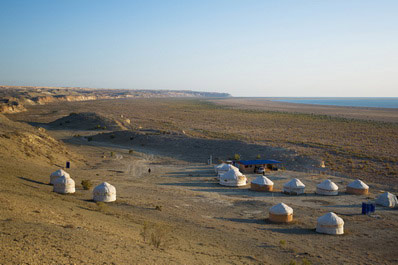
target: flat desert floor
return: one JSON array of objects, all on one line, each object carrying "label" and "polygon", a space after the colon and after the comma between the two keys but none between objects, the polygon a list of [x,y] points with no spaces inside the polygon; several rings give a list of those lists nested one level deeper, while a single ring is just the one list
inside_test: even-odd
[{"label": "flat desert floor", "polygon": [[[199,154],[205,144],[214,146],[222,151],[226,142],[222,140],[202,142],[188,136],[139,134],[140,129],[118,132],[87,130],[67,130],[48,126],[44,124],[67,114],[53,111],[57,106],[45,112],[35,111],[8,116],[16,120],[40,123],[52,137],[63,142],[69,154],[73,154],[72,167],[67,170],[76,183],[77,191],[72,195],[61,195],[52,192],[52,187],[48,185],[49,174],[65,163],[60,158],[53,163],[42,160],[15,157],[13,161],[4,161],[7,153],[3,153],[0,171],[3,182],[0,188],[0,263],[9,264],[165,264],[397,264],[395,245],[398,234],[398,210],[378,207],[373,215],[361,215],[361,202],[373,199],[385,190],[392,190],[397,188],[381,181],[369,181],[370,194],[358,196],[345,194],[345,187],[354,178],[320,174],[310,174],[304,170],[281,170],[268,173],[268,177],[274,182],[275,192],[267,193],[250,191],[248,187],[225,187],[218,184],[213,168],[202,161],[208,154]],[[117,188],[117,202],[106,204],[97,204],[92,201],[91,191],[81,189],[80,181],[90,179],[96,185],[106,180]],[[331,210],[345,220],[345,234],[339,237],[315,233],[316,219]],[[282,201],[294,209],[294,221],[290,224],[275,224],[268,221],[269,208]],[[280,192],[284,183],[294,177],[300,178],[306,186],[306,194],[298,196],[288,196]],[[339,187],[339,196],[322,196],[314,193],[316,184],[327,178],[333,180]],[[175,141],[176,145],[167,152],[161,143],[181,138],[185,141]],[[286,159],[299,156],[293,152],[285,152]],[[248,174],[247,179],[251,180],[257,176]],[[239,145],[240,149],[251,146]],[[43,111],[48,106],[40,106]]]}]

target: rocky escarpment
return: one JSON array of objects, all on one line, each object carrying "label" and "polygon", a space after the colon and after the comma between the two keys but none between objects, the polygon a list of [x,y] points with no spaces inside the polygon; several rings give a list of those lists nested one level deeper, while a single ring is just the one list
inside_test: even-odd
[{"label": "rocky escarpment", "polygon": [[230,95],[225,93],[205,92],[178,90],[141,90],[119,89],[98,89],[76,88],[50,87],[32,87],[0,86],[0,113],[13,113],[25,111],[27,105],[31,105],[40,104],[40,105],[57,102],[72,101],[84,101],[104,99],[133,98],[153,98],[176,97],[229,97]]}]

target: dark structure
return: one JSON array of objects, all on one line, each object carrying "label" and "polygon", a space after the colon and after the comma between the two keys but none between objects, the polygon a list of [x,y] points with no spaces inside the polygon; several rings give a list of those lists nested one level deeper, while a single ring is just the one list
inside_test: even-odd
[{"label": "dark structure", "polygon": [[278,170],[277,165],[281,163],[280,161],[272,160],[240,160],[235,162],[235,164],[239,169],[242,173],[259,173],[257,172],[260,167],[263,167],[265,171]]}]

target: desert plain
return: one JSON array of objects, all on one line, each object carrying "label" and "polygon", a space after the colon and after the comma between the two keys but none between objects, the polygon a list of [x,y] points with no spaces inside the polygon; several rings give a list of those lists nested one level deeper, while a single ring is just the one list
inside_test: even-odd
[{"label": "desert plain", "polygon": [[[27,110],[0,116],[0,176],[0,263],[5,264],[397,264],[398,258],[395,247],[398,236],[398,210],[377,206],[375,214],[361,215],[361,202],[373,200],[384,191],[398,194],[398,123],[396,110],[308,106],[270,101],[228,98],[120,98],[85,101],[65,101],[25,106]],[[275,184],[274,192],[257,192],[248,190],[250,185],[242,187],[227,187],[219,185],[212,166],[206,163],[211,154],[215,162],[232,158],[237,154],[243,159],[272,159],[283,161],[278,170],[265,173]],[[65,166],[66,161],[71,161],[71,168],[67,170],[76,183],[76,194],[63,195],[52,192],[52,186],[48,185],[50,173]],[[345,234],[338,236],[315,233],[316,219],[331,210],[345,220]],[[92,201],[92,190],[84,190],[80,184],[82,180],[90,180],[95,186],[106,180],[117,188],[117,201],[112,203],[96,203]],[[294,209],[294,221],[290,224],[275,224],[268,220],[269,208],[282,201]],[[282,185],[292,178],[299,178],[306,185],[305,194],[298,196],[281,194]],[[332,179],[339,187],[339,196],[323,196],[315,194],[316,185],[325,179]],[[345,193],[346,184],[359,177],[371,187],[368,195],[350,195]],[[247,174],[249,181],[254,179],[258,174]],[[319,167],[322,160],[327,168]]]}]

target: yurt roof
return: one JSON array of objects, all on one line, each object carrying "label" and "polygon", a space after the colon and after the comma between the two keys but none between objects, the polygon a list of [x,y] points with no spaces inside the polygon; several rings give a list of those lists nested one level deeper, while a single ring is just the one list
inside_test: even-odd
[{"label": "yurt roof", "polygon": [[65,184],[69,182],[73,182],[74,184],[74,180],[71,178],[65,175],[63,175],[54,180],[54,184],[63,183]]},{"label": "yurt roof", "polygon": [[218,169],[222,168],[222,167],[227,164],[224,163],[223,163],[216,165],[215,168]]},{"label": "yurt roof", "polygon": [[356,181],[351,182],[348,186],[348,187],[358,189],[367,189],[370,187],[362,181],[358,179],[354,180]]},{"label": "yurt roof", "polygon": [[220,176],[222,177],[220,178],[227,179],[235,179],[239,176],[240,176],[244,175],[235,167],[232,168],[228,171]]},{"label": "yurt roof", "polygon": [[50,174],[52,175],[50,176],[58,177],[63,176],[70,177],[69,173],[68,173],[62,169],[59,169],[54,172]]},{"label": "yurt roof", "polygon": [[396,201],[398,203],[397,197],[393,194],[388,192],[386,192],[382,194],[377,197],[377,201]]},{"label": "yurt roof", "polygon": [[220,167],[217,167],[218,170],[228,170],[232,168],[237,168],[232,165],[223,163],[224,164],[220,164]]},{"label": "yurt roof", "polygon": [[93,191],[94,193],[97,192],[104,192],[109,193],[107,192],[111,193],[116,191],[115,187],[112,185],[106,182],[104,182],[95,187]]},{"label": "yurt roof", "polygon": [[293,209],[287,205],[283,203],[280,203],[270,208],[270,212],[273,214],[281,215],[284,214],[293,214]]},{"label": "yurt roof", "polygon": [[295,188],[301,187],[304,188],[305,186],[299,179],[295,178],[294,178],[288,182],[284,184],[284,187],[288,187]]},{"label": "yurt roof", "polygon": [[317,221],[319,224],[326,225],[340,225],[344,224],[344,223],[343,219],[338,216],[334,213],[332,212],[330,212],[318,218]]},{"label": "yurt roof", "polygon": [[273,185],[274,183],[269,179],[265,176],[258,176],[257,178],[252,181],[252,183],[260,185]]},{"label": "yurt roof", "polygon": [[327,179],[328,180],[325,180],[317,185],[318,188],[326,190],[331,190],[335,191],[338,190],[338,186],[333,182],[331,180]]}]

